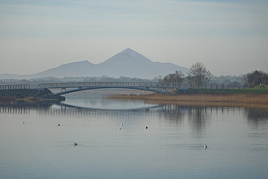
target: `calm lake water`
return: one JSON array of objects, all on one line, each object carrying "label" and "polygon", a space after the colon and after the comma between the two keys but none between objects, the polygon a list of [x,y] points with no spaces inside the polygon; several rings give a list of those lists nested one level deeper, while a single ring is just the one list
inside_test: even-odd
[{"label": "calm lake water", "polygon": [[[0,104],[0,178],[65,178],[147,178],[159,179],[166,178],[244,178],[267,178],[268,174],[268,109],[233,107],[205,107],[147,104],[141,101],[119,101],[104,99],[105,91],[94,91],[86,93],[77,93],[66,95],[66,100],[61,104],[33,104],[29,105],[17,104]],[[74,146],[75,141],[78,145]],[[204,149],[205,144],[208,148]]]}]

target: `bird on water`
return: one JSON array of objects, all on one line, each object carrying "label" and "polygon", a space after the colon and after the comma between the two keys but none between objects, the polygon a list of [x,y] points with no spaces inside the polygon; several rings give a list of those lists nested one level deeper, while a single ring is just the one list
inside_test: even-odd
[{"label": "bird on water", "polygon": [[77,143],[74,142],[73,145],[76,146],[77,146]]},{"label": "bird on water", "polygon": [[204,145],[204,149],[207,149],[207,145]]}]

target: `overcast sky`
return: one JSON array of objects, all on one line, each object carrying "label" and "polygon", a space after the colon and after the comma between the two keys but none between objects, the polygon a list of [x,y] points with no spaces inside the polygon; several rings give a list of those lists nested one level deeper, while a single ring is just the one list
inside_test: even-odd
[{"label": "overcast sky", "polygon": [[169,62],[180,66],[189,68],[194,63],[201,62],[215,75],[240,75],[256,70],[268,71],[268,0],[262,0],[141,0],[65,0],[23,0],[19,1],[13,0],[0,0],[0,73],[25,74],[31,74],[43,71],[66,63],[87,60],[95,64],[101,63],[117,53],[127,48],[131,48],[155,62]]}]

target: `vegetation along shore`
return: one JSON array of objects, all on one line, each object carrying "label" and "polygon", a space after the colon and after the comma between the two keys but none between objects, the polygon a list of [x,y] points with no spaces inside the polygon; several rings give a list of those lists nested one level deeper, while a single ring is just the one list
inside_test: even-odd
[{"label": "vegetation along shore", "polygon": [[257,105],[268,106],[268,90],[264,89],[256,90],[258,89],[250,90],[201,90],[203,89],[197,90],[197,89],[193,91],[195,93],[181,94],[167,95],[155,93],[151,94],[135,95],[137,94],[121,95],[111,95],[107,98],[121,100],[129,99],[138,100],[143,100],[147,102],[154,103],[166,104],[170,103],[176,104],[181,103],[193,105],[218,105],[218,104],[222,105],[226,105],[230,106],[230,104],[238,106],[245,105]]},{"label": "vegetation along shore", "polygon": [[130,99],[143,100],[150,103],[167,104],[167,103],[174,104],[193,105],[202,105],[225,106],[249,106],[253,107],[260,106],[268,107],[268,92],[267,88],[268,78],[268,74],[261,71],[254,71],[243,76],[244,86],[236,86],[235,82],[231,88],[229,85],[227,89],[223,89],[224,83],[215,89],[210,89],[206,88],[210,81],[213,75],[206,68],[202,63],[198,62],[198,63],[192,65],[189,72],[187,78],[180,72],[176,71],[175,73],[167,75],[163,78],[159,78],[159,82],[170,83],[176,83],[181,85],[179,86],[191,86],[185,91],[174,91],[174,94],[166,95],[154,93],[155,94],[137,95],[112,95],[108,98],[115,99]]}]

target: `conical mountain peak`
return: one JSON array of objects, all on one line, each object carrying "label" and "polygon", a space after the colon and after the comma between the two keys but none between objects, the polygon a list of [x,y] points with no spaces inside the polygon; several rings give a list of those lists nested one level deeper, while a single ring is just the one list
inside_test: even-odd
[{"label": "conical mountain peak", "polygon": [[127,63],[125,62],[132,63],[153,63],[153,62],[144,56],[137,52],[129,48],[126,49],[118,53],[107,60],[103,63]]},{"label": "conical mountain peak", "polygon": [[128,48],[124,50],[118,53],[118,54],[121,53],[139,53],[129,48]]}]

